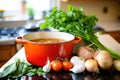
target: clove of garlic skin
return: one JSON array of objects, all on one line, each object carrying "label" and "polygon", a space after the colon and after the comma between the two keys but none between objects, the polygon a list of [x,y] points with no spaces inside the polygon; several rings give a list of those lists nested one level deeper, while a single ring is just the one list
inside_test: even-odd
[{"label": "clove of garlic skin", "polygon": [[46,72],[50,72],[51,68],[50,64],[50,60],[48,59],[46,64],[47,65],[43,66],[43,71]]},{"label": "clove of garlic skin", "polygon": [[77,65],[73,65],[75,66],[69,70],[72,71],[74,73],[81,73],[85,71],[85,65],[83,64],[75,64]]},{"label": "clove of garlic skin", "polygon": [[73,56],[70,60],[71,63],[72,61],[73,65],[82,64],[85,62],[85,59],[82,58],[77,56]]},{"label": "clove of garlic skin", "polygon": [[84,62],[85,64],[85,59],[77,56],[73,56],[70,61],[71,62],[72,62],[74,66],[72,66],[74,67],[69,70],[72,71],[74,73],[81,73],[85,71],[85,66]]}]

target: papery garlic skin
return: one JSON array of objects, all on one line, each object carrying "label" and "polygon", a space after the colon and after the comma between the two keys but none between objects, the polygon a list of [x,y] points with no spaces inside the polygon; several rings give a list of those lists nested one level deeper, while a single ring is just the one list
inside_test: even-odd
[{"label": "papery garlic skin", "polygon": [[85,71],[85,65],[83,64],[76,65],[78,64],[74,65],[74,67],[69,70],[75,73],[81,73]]},{"label": "papery garlic skin", "polygon": [[74,67],[69,70],[72,71],[74,73],[81,73],[85,71],[85,63],[84,65],[85,59],[81,58],[77,56],[73,56],[70,60],[70,62],[72,62],[74,66],[72,66]]},{"label": "papery garlic skin", "polygon": [[70,60],[71,63],[72,61],[73,65],[79,64],[83,64],[85,60],[86,59],[81,58],[77,56],[73,56]]},{"label": "papery garlic skin", "polygon": [[50,72],[51,68],[50,61],[48,58],[46,65],[44,66],[43,67],[43,71],[46,72]]}]

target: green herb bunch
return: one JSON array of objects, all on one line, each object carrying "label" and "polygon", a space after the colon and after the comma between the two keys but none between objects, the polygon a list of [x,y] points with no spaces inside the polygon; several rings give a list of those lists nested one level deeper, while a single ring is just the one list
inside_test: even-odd
[{"label": "green herb bunch", "polygon": [[60,30],[58,31],[67,32],[77,36],[80,36],[84,39],[88,41],[90,41],[91,40],[89,35],[87,35],[91,33],[94,34],[94,30],[93,26],[97,23],[95,22],[98,21],[98,20],[95,15],[93,16],[89,16],[85,15],[82,8],[76,8],[70,5],[68,5],[68,12],[66,12],[63,10],[59,9],[56,7],[53,8],[51,13],[48,15],[47,14],[45,21],[46,19],[46,22],[42,24],[41,23],[40,29],[49,28],[51,27]]}]

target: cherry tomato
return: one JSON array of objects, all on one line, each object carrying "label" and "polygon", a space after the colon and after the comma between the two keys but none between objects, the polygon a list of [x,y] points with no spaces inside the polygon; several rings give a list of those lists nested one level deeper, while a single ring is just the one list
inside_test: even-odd
[{"label": "cherry tomato", "polygon": [[62,65],[64,70],[68,70],[72,68],[73,66],[73,64],[71,62],[67,61],[63,61]]},{"label": "cherry tomato", "polygon": [[51,63],[51,68],[55,71],[60,71],[62,68],[62,62],[57,60],[53,60]]}]

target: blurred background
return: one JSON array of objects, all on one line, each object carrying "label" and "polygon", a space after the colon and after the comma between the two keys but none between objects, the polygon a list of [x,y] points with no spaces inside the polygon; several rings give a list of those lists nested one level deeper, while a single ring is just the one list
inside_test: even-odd
[{"label": "blurred background", "polygon": [[[67,5],[70,4],[76,7],[81,7],[87,15],[91,15],[95,14],[98,17],[99,21],[98,20],[96,27],[95,25],[95,30],[99,30],[109,34],[113,36],[119,43],[120,41],[120,0],[0,0],[0,66],[1,66],[8,60],[20,49],[22,45],[16,43],[15,41],[15,37],[19,35],[21,35],[21,36],[27,33],[39,31],[39,25],[43,22],[46,15],[49,14],[53,7],[56,6],[61,9],[66,10],[67,10]],[[46,29],[45,31],[50,31],[50,29]]]},{"label": "blurred background", "polygon": [[[34,16],[35,19],[40,19],[44,18],[45,15],[55,6],[57,6],[62,9],[67,10],[67,5],[70,4],[71,4],[76,7],[82,7],[84,10],[86,14],[96,14],[96,15],[99,19],[99,20],[98,24],[102,27],[107,24],[102,25],[104,24],[102,23],[108,23],[119,22],[120,20],[120,1],[118,0],[10,0],[8,1],[4,0],[0,0],[0,27],[11,26],[21,26],[26,22],[23,20],[26,20],[31,17]],[[13,23],[12,25],[12,21],[19,21],[19,23]],[[11,22],[11,24],[8,23]]]}]

